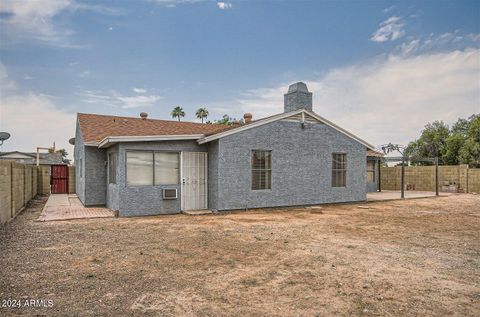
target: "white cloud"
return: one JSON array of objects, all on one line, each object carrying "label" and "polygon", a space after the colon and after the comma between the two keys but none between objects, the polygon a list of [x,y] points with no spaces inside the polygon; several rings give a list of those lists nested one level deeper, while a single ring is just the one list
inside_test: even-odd
[{"label": "white cloud", "polygon": [[125,104],[121,107],[125,109],[128,108],[138,108],[151,107],[156,101],[160,100],[160,96],[155,95],[145,96],[141,95],[143,96],[123,97],[115,97],[119,100]]},{"label": "white cloud", "polygon": [[79,3],[74,0],[45,0],[41,1],[33,0],[20,1],[12,0],[4,0],[0,2],[0,11],[4,16],[0,21],[1,26],[5,35],[4,42],[7,38],[11,42],[15,42],[32,39],[39,42],[54,46],[63,47],[81,47],[78,45],[72,44],[69,38],[75,32],[65,25],[56,21],[59,15],[79,11],[89,11],[109,15],[119,15],[124,13],[119,10],[98,5]]},{"label": "white cloud", "polygon": [[405,33],[404,28],[403,30],[404,24],[401,18],[396,16],[392,16],[379,24],[379,29],[374,32],[370,40],[376,42],[384,42],[389,40],[393,41],[402,37]]},{"label": "white cloud", "polygon": [[230,9],[234,6],[231,3],[227,2],[217,2],[217,4],[218,8],[222,10]]},{"label": "white cloud", "polygon": [[81,78],[85,78],[89,76],[91,74],[90,71],[86,70],[85,70],[81,72],[80,72],[78,76]]},{"label": "white cloud", "polygon": [[2,147],[2,151],[12,151],[17,150],[22,151],[35,152],[35,146],[45,147],[50,146],[55,142],[57,148],[65,148],[70,155],[70,159],[73,155],[73,147],[68,143],[68,139],[75,136],[75,114],[66,112],[60,109],[56,105],[53,97],[41,94],[28,93],[22,95],[18,94],[2,97],[2,105],[0,108],[0,130],[10,132],[11,138],[5,142]]},{"label": "white cloud", "polygon": [[134,92],[139,94],[143,94],[147,93],[147,90],[143,88],[133,88],[133,90]]},{"label": "white cloud", "polygon": [[115,91],[106,92],[98,91],[86,90],[81,96],[85,99],[81,100],[86,103],[103,105],[105,106],[123,108],[121,109],[136,108],[143,108],[152,106],[163,97],[156,95],[148,95],[126,96],[122,95]]},{"label": "white cloud", "polygon": [[[448,123],[452,123],[459,117],[466,117],[474,113],[480,113],[480,77],[480,49],[467,49],[465,50],[405,57],[400,55],[391,55],[385,59],[377,59],[342,68],[333,69],[319,79],[307,82],[308,87],[314,94],[314,111],[377,146],[390,141],[404,144],[418,137],[420,131],[426,123],[436,120],[443,120]],[[288,83],[271,88],[264,88],[247,91],[233,106],[238,108],[241,113],[233,113],[239,117],[245,112],[252,112],[255,119],[283,111],[283,94],[287,91]]]},{"label": "white cloud", "polygon": [[168,8],[174,8],[179,4],[191,4],[201,2],[207,0],[147,0],[164,6]]},{"label": "white cloud", "polygon": [[395,9],[396,7],[397,6],[393,5],[389,7],[388,7],[383,10],[384,13],[388,13]]},{"label": "white cloud", "polygon": [[454,32],[449,32],[437,35],[432,33],[426,37],[417,38],[411,39],[407,42],[403,43],[396,48],[396,52],[405,55],[421,54],[426,53],[457,50],[463,50],[470,47],[478,47],[480,43],[480,34],[464,34],[457,30]]},{"label": "white cloud", "polygon": [[0,97],[9,91],[17,89],[16,88],[16,83],[12,80],[10,78],[7,70],[3,63],[0,63]]},{"label": "white cloud", "polygon": [[23,76],[23,79],[26,80],[32,80],[33,78],[33,77],[27,74]]}]

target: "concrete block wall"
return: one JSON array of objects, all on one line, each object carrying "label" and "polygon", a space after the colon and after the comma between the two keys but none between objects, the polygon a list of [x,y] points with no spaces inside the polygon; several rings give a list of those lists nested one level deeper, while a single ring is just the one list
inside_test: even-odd
[{"label": "concrete block wall", "polygon": [[[442,186],[445,182],[459,185],[459,189],[465,192],[480,192],[480,175],[480,169],[468,168],[468,165],[460,165],[456,166],[439,166],[439,189],[441,192]],[[415,190],[424,191],[435,191],[435,166],[415,166],[413,167],[405,167],[405,185],[409,184],[414,186]],[[401,190],[401,169],[400,165],[395,167],[381,167],[381,188],[384,190]]]},{"label": "concrete block wall", "polygon": [[22,164],[11,161],[0,161],[0,224],[3,224],[17,215],[26,205],[32,198],[36,196],[38,191],[37,188],[38,175],[39,169],[35,166]]},{"label": "concrete block wall", "polygon": [[75,192],[75,166],[70,166],[68,167],[69,171],[69,186],[68,190],[69,194],[74,194]]},{"label": "concrete block wall", "polygon": [[0,161],[0,223],[2,224],[9,220],[12,216],[12,208],[11,189],[12,185],[11,180],[12,180],[11,175],[11,161]]},{"label": "concrete block wall", "polygon": [[50,192],[50,179],[51,167],[49,166],[39,166],[38,175],[38,187],[37,185],[38,190],[38,194],[49,194]]},{"label": "concrete block wall", "polygon": [[13,162],[12,163],[12,199],[13,205],[12,210],[16,213],[20,211],[25,205],[25,192],[24,179],[25,165]]},{"label": "concrete block wall", "polygon": [[471,192],[480,193],[480,169],[468,169],[468,191]]}]

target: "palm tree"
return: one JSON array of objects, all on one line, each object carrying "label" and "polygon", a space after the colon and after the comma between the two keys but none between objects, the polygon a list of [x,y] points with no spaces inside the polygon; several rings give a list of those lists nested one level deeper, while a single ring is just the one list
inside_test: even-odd
[{"label": "palm tree", "polygon": [[205,108],[199,108],[196,113],[197,118],[201,119],[202,123],[204,122],[204,118],[207,118],[209,114],[208,110]]},{"label": "palm tree", "polygon": [[185,113],[181,107],[178,106],[174,108],[171,113],[172,118],[178,118],[178,121],[180,121],[180,118],[185,116]]}]

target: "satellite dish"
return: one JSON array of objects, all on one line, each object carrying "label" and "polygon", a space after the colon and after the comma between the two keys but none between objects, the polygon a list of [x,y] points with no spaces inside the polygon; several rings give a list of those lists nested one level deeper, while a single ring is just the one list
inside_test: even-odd
[{"label": "satellite dish", "polygon": [[72,145],[75,145],[75,138],[70,138],[68,142]]},{"label": "satellite dish", "polygon": [[11,135],[7,132],[0,132],[0,145],[3,145],[3,142],[8,139],[9,139]]}]

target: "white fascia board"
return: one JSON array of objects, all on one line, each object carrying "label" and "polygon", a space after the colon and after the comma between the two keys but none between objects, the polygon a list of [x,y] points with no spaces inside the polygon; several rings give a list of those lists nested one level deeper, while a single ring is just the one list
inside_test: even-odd
[{"label": "white fascia board", "polygon": [[98,147],[99,143],[97,142],[92,141],[90,142],[84,142],[84,146],[91,146]]},{"label": "white fascia board", "polygon": [[320,122],[325,124],[360,143],[370,149],[374,150],[375,147],[351,133],[328,120],[320,116],[313,112],[308,111],[303,109],[298,110],[294,111],[277,115],[245,125],[241,127],[230,130],[199,139],[198,142],[199,144],[203,144],[220,138],[253,128],[280,120],[299,114],[306,114],[314,118]]},{"label": "white fascia board", "polygon": [[223,132],[199,139],[198,142],[199,144],[203,144],[217,139],[237,133],[243,131],[257,127],[266,124],[273,122],[304,112],[304,110],[300,109],[292,112],[284,113],[263,119],[259,119],[259,120],[234,129]]},{"label": "white fascia board", "polygon": [[138,142],[161,141],[185,140],[197,140],[204,136],[203,134],[192,134],[190,135],[167,135],[145,136],[112,136],[106,137],[98,143],[98,148],[105,148],[109,147],[112,143],[127,142]]}]

